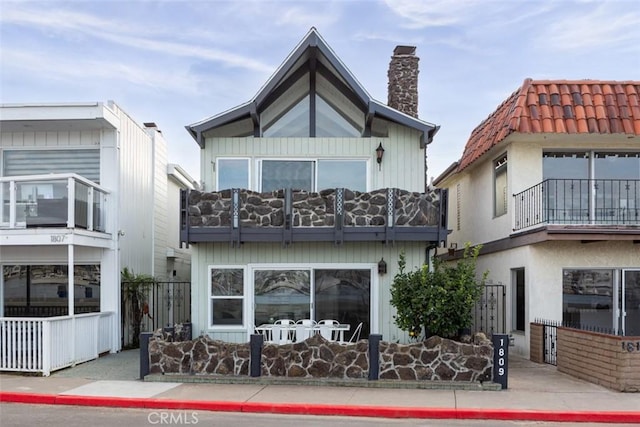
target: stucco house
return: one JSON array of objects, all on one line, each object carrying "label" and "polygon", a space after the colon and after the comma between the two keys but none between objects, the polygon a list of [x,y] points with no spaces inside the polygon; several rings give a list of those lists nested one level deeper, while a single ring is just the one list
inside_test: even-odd
[{"label": "stucco house", "polygon": [[313,27],[251,101],[186,127],[201,149],[201,174],[204,190],[185,192],[182,202],[181,240],[192,245],[192,319],[194,331],[230,342],[247,342],[257,326],[280,319],[332,319],[351,326],[348,336],[361,324],[361,338],[379,332],[386,340],[405,340],[409,337],[395,325],[390,300],[390,284],[397,270],[398,255],[405,251],[408,269],[423,265],[433,253],[433,248],[447,237],[441,194],[426,192],[426,149],[439,127],[417,118],[418,59],[412,46],[396,46],[389,68],[389,106],[372,98]]},{"label": "stucco house", "polygon": [[529,356],[529,325],[535,318],[608,329],[615,333],[636,336],[640,334],[640,81],[559,80],[541,81],[528,79],[472,132],[460,160],[447,169],[433,184],[449,191],[448,212],[451,231],[447,241],[454,255],[445,257],[456,260],[465,242],[483,245],[478,265],[479,270],[490,270],[489,278],[507,285],[507,331],[513,334],[517,352]]},{"label": "stucco house", "polygon": [[190,253],[180,246],[178,229],[179,189],[194,188],[193,179],[177,165],[167,165],[167,144],[161,132],[153,123],[138,124],[114,102],[98,103],[0,105],[0,301],[0,370],[48,372],[97,357],[101,352],[115,352],[121,349],[121,308],[120,275],[123,268],[161,278],[173,276],[174,269],[188,281],[190,272]]}]

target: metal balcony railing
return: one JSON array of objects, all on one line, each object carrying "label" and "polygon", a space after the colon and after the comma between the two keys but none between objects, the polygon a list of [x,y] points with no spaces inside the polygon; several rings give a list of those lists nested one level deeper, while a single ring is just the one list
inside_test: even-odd
[{"label": "metal balcony railing", "polygon": [[91,181],[76,174],[52,174],[48,175],[17,176],[0,178],[0,229],[19,229],[41,227],[79,228],[96,231],[105,232],[105,214],[109,196],[107,191]]},{"label": "metal balcony railing", "polygon": [[605,179],[548,179],[514,195],[514,206],[515,214],[514,231],[525,229],[529,227],[541,224],[607,225],[640,225],[640,180],[634,179],[623,179],[619,180]]}]

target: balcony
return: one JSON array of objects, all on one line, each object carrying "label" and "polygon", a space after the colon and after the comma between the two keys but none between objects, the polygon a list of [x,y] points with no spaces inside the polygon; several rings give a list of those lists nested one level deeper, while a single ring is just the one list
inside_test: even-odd
[{"label": "balcony", "polygon": [[47,227],[86,229],[90,231],[105,232],[105,214],[108,201],[108,192],[92,182],[76,174],[51,174],[47,175],[17,176],[0,178],[0,198],[3,202],[0,206],[0,229],[23,229]]},{"label": "balcony", "polygon": [[628,227],[635,230],[640,223],[640,180],[630,179],[617,180],[599,179],[549,179],[514,195],[515,218],[514,231],[518,231],[542,224],[551,225],[572,225],[578,228],[599,227],[603,228],[612,227]]},{"label": "balcony", "polygon": [[337,244],[352,241],[378,241],[382,242],[407,241],[441,242],[447,237],[445,205],[447,192],[443,191],[426,194],[394,189],[381,189],[368,192],[359,192],[338,188],[314,192],[290,189],[261,193],[240,189],[225,190],[218,192],[183,191],[181,195],[181,241],[187,243],[210,242],[229,242],[234,246],[246,242],[281,242],[285,245],[295,242],[333,242]]}]

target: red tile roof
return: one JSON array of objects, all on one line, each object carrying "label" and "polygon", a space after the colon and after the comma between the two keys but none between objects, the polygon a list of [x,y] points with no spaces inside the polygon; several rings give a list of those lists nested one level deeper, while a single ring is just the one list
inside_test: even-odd
[{"label": "red tile roof", "polygon": [[457,171],[464,169],[512,133],[516,132],[528,134],[543,133],[568,134],[623,134],[640,135],[640,81],[599,81],[595,80],[557,81],[547,81],[526,79],[521,88],[516,91],[507,99],[486,119],[474,129],[467,143]]}]

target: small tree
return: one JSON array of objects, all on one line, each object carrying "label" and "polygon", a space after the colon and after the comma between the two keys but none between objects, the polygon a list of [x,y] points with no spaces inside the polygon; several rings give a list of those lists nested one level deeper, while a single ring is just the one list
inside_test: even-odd
[{"label": "small tree", "polygon": [[139,347],[139,338],[141,330],[141,326],[144,315],[149,313],[147,298],[148,291],[155,281],[155,277],[144,274],[137,274],[125,267],[121,274],[121,278],[123,293],[122,298],[129,315],[129,320],[133,330],[132,344],[133,349]]},{"label": "small tree", "polygon": [[463,258],[454,265],[448,265],[434,257],[432,271],[426,264],[414,271],[405,272],[406,262],[404,252],[398,261],[399,271],[394,278],[391,289],[391,304],[398,311],[394,321],[403,330],[408,331],[412,338],[417,339],[423,331],[427,337],[432,334],[444,337],[457,337],[461,331],[472,324],[472,310],[480,297],[488,272],[484,272],[480,280],[476,279],[476,263],[481,246],[472,247],[468,242],[464,251]]}]

